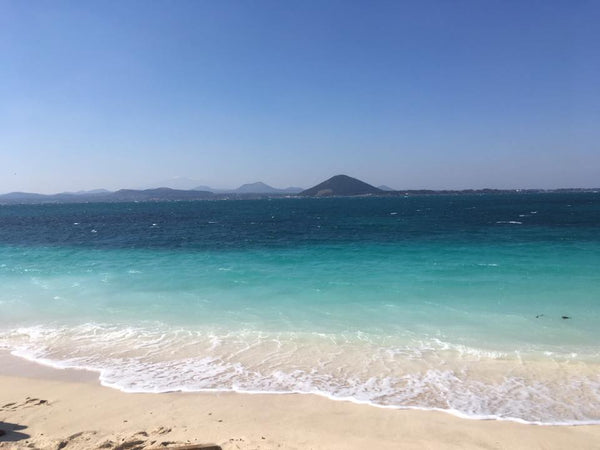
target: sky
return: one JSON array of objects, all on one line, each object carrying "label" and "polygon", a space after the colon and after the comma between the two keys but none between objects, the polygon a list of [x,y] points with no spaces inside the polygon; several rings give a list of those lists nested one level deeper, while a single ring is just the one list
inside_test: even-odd
[{"label": "sky", "polygon": [[505,0],[455,1],[209,1],[44,1],[0,0],[0,192],[20,191],[50,193],[88,189],[142,188],[181,176],[215,188],[228,188],[260,180],[276,187],[309,187],[342,172],[375,185],[385,184],[396,189],[423,189],[600,187],[600,1]]}]

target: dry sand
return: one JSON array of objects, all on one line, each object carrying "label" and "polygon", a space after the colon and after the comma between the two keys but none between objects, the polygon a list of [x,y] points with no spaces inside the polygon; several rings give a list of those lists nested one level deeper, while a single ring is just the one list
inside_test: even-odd
[{"label": "dry sand", "polygon": [[462,419],[440,412],[384,409],[331,400],[313,395],[259,395],[224,393],[127,394],[98,385],[96,373],[46,368],[5,355],[0,355],[0,429],[7,431],[0,439],[0,449],[27,448],[52,449],[105,449],[167,448],[185,444],[214,443],[226,449],[466,449],[474,448],[496,449],[600,449],[600,426],[535,426],[503,421],[483,421]]}]

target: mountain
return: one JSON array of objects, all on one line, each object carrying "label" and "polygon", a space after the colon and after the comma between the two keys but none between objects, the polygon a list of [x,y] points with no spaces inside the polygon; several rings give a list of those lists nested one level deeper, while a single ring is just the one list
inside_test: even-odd
[{"label": "mountain", "polygon": [[249,194],[295,194],[301,192],[304,188],[294,187],[290,187],[283,189],[273,187],[262,182],[256,182],[254,183],[247,183],[235,189],[216,189],[205,186],[196,186],[193,190],[198,190],[209,191],[218,194],[238,194],[242,195]]},{"label": "mountain", "polygon": [[[114,192],[100,190],[72,193],[62,193],[49,195],[33,193],[15,192],[0,195],[0,204],[28,204],[126,202],[145,202],[211,200],[222,200],[234,198],[241,199],[255,199],[290,196],[290,189],[297,188],[279,189],[270,193],[253,193],[248,191],[244,193],[226,192],[213,192],[197,190],[181,190],[166,188],[140,190],[124,189]],[[502,190],[492,189],[442,190],[423,190],[387,191],[381,190],[359,180],[343,175],[338,175],[309,189],[302,191],[297,195],[308,197],[333,196],[353,196],[378,195],[395,197],[410,195],[474,195],[553,193],[598,193],[600,189],[578,188],[556,189],[551,190],[541,189],[520,189]]]},{"label": "mountain", "polygon": [[295,194],[302,192],[304,189],[305,188],[297,187],[288,187],[286,188],[279,191],[281,191],[286,193]]},{"label": "mountain", "polygon": [[302,188],[290,187],[283,189],[273,187],[262,182],[257,182],[253,183],[245,184],[234,190],[232,192],[241,194],[245,193],[262,194],[270,194],[293,193],[298,193],[302,191]]},{"label": "mountain", "polygon": [[377,188],[383,191],[396,191],[396,190],[386,185],[381,185],[377,187]]},{"label": "mountain", "polygon": [[16,203],[24,201],[26,202],[33,201],[42,201],[48,197],[47,195],[34,193],[20,192],[12,192],[0,195],[0,199],[9,202],[14,202]]},{"label": "mountain", "polygon": [[62,193],[49,195],[29,193],[14,192],[8,194],[0,195],[0,203],[25,203],[29,204],[42,203],[71,203],[94,202],[124,202],[147,201],[169,201],[198,200],[213,199],[215,194],[205,191],[179,190],[167,188],[159,188],[157,189],[138,190],[128,189],[122,189],[115,192],[105,191],[96,192],[98,191],[71,193]]},{"label": "mountain", "polygon": [[201,181],[184,177],[176,177],[150,184],[144,190],[150,189],[167,188],[178,190],[206,191],[218,194],[293,194],[301,192],[304,188],[290,187],[283,189],[275,188],[262,182],[258,182],[245,184],[235,189],[229,189],[215,188],[202,184]]},{"label": "mountain", "polygon": [[202,186],[202,181],[184,177],[174,177],[169,179],[156,182],[143,187],[147,189],[168,188],[179,190],[205,190],[212,191],[212,189],[207,186]]},{"label": "mountain", "polygon": [[107,196],[107,201],[163,201],[168,200],[172,201],[185,200],[197,200],[211,198],[215,195],[212,192],[191,190],[180,190],[168,188],[156,188],[158,189],[137,190],[125,189],[119,190]]},{"label": "mountain", "polygon": [[102,194],[106,194],[111,192],[111,191],[104,189],[95,189],[91,190],[82,190],[74,192],[65,192],[61,194],[72,195],[85,195]]},{"label": "mountain", "polygon": [[217,192],[218,190],[205,185],[198,185],[200,186],[196,186],[191,190],[198,191],[204,191],[213,192]]},{"label": "mountain", "polygon": [[384,193],[384,191],[364,182],[346,175],[337,175],[313,187],[299,193],[298,195],[303,196],[319,197],[324,196],[348,196],[371,195],[375,195]]},{"label": "mountain", "polygon": [[274,188],[262,182],[251,183],[245,184],[234,190],[233,192],[238,193],[274,193],[279,192],[279,189]]}]

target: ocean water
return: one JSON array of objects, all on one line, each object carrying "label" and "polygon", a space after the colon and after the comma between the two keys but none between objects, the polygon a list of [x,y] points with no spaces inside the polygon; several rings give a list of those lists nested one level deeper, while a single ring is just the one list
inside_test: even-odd
[{"label": "ocean water", "polygon": [[384,407],[438,409],[466,417],[506,419],[545,424],[600,423],[600,193],[562,194],[533,194],[253,200],[106,204],[0,205],[0,346],[22,357],[59,367],[78,367],[97,371],[103,384],[129,392],[204,391],[208,390],[281,393],[312,393]]}]

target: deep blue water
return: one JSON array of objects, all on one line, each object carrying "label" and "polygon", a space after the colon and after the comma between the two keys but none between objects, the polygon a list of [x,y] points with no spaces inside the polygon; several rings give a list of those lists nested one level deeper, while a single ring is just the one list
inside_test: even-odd
[{"label": "deep blue water", "polygon": [[[600,217],[600,194],[555,194],[420,196],[401,198],[353,198],[297,199],[146,203],[32,205],[0,206],[0,242],[7,245],[50,246],[79,246],[102,249],[122,248],[213,249],[287,248],[307,245],[367,242],[372,243],[398,243],[417,240],[426,242],[509,243],[548,241],[597,242]],[[521,227],[500,226],[512,222],[523,222]],[[100,228],[102,233],[90,236],[90,231]]]}]

